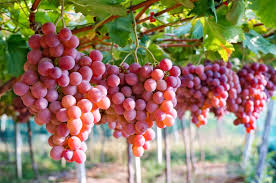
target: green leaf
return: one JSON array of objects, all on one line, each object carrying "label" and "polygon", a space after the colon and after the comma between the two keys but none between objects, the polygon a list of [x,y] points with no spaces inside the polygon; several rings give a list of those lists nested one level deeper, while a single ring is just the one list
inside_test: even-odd
[{"label": "green leaf", "polygon": [[193,28],[192,37],[194,39],[201,39],[203,35],[203,28],[201,23],[199,19],[194,26]]},{"label": "green leaf", "polygon": [[250,0],[252,4],[251,5],[250,7],[255,11],[258,17],[260,17],[261,21],[267,26],[272,28],[276,28],[276,1],[274,0]]},{"label": "green leaf", "polygon": [[110,37],[112,41],[122,47],[125,47],[128,43],[129,38],[130,40],[131,33],[133,33],[132,24],[132,15],[130,15],[126,17],[120,17],[109,23],[104,26],[106,26]]},{"label": "green leaf", "polygon": [[267,40],[261,35],[252,30],[250,30],[249,33],[245,33],[245,39],[243,42],[243,46],[248,48],[249,49],[253,52],[257,54],[260,52],[266,54],[270,53],[276,55],[276,47],[275,45],[271,43]]},{"label": "green leaf", "polygon": [[193,13],[199,16],[207,16],[211,15],[215,16],[215,17],[217,21],[217,18],[215,6],[214,0],[199,0],[195,2],[195,6],[191,11],[189,14]]},{"label": "green leaf", "polygon": [[222,28],[222,30],[221,30],[219,25],[211,21],[209,21],[206,19],[202,19],[204,38],[203,44],[204,42],[204,47],[209,51],[211,51],[218,52],[224,61],[227,61],[230,56],[231,55],[233,50],[234,50],[233,45],[228,42],[225,35]]},{"label": "green leaf", "polygon": [[190,9],[194,8],[194,3],[192,1],[188,0],[178,0],[179,4],[180,3],[185,7]]},{"label": "green leaf", "polygon": [[124,16],[125,16],[127,12],[125,8],[121,5],[120,6],[121,1],[100,0],[92,0],[94,1],[88,0],[77,0],[79,1],[74,0],[70,0],[74,5],[77,12],[80,12],[84,14],[85,15],[91,15],[101,17],[105,17],[113,15]]},{"label": "green leaf", "polygon": [[28,48],[26,42],[20,35],[11,35],[7,40],[6,42],[7,46],[5,59],[7,68],[9,74],[13,76],[18,76],[24,72],[23,67],[24,69],[24,64],[26,60],[27,56]]},{"label": "green leaf", "polygon": [[190,23],[186,23],[176,29],[174,31],[175,35],[178,36],[183,36],[188,33],[191,29],[192,28],[192,24]]},{"label": "green leaf", "polygon": [[226,19],[234,25],[241,25],[242,23],[242,18],[244,17],[245,13],[245,4],[243,0],[237,0],[239,1],[234,1],[230,10],[231,11],[228,11],[226,15]]}]

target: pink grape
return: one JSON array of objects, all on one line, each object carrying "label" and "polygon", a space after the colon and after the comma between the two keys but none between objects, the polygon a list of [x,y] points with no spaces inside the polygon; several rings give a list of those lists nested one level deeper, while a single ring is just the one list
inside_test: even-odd
[{"label": "pink grape", "polygon": [[54,68],[54,66],[50,61],[49,59],[49,61],[45,61],[39,62],[38,67],[38,73],[43,76],[48,76],[49,73],[52,68]]},{"label": "pink grape", "polygon": [[58,78],[57,82],[59,86],[64,87],[68,86],[70,82],[70,80],[69,76],[65,74],[60,74],[62,75]]},{"label": "pink grape", "polygon": [[13,90],[16,95],[21,96],[25,95],[28,91],[29,90],[29,86],[25,84],[22,82],[16,82],[13,86]]},{"label": "pink grape", "polygon": [[30,51],[27,55],[27,59],[30,64],[37,64],[42,57],[42,53],[41,51],[37,49],[34,49]]},{"label": "pink grape", "polygon": [[98,61],[100,61],[101,62],[103,58],[103,56],[101,52],[97,50],[94,50],[89,53],[89,57],[91,58],[93,62]]},{"label": "pink grape", "polygon": [[37,98],[41,98],[46,96],[47,94],[47,88],[43,86],[44,85],[40,82],[36,82],[31,88],[31,92],[33,96],[33,97]]},{"label": "pink grape", "polygon": [[66,41],[63,42],[64,46],[67,48],[77,48],[79,44],[79,40],[76,36],[72,35],[70,39]]},{"label": "pink grape", "polygon": [[64,48],[62,44],[60,44],[54,47],[50,47],[49,49],[49,52],[52,58],[53,57],[58,57],[62,56],[64,52]]},{"label": "pink grape", "polygon": [[57,35],[54,33],[50,33],[45,36],[47,38],[45,38],[47,46],[50,47],[56,47],[60,44],[60,40],[59,42]]},{"label": "pink grape", "polygon": [[75,59],[78,53],[78,51],[74,48],[65,48],[63,54],[63,56],[70,56]]},{"label": "pink grape", "polygon": [[92,77],[93,74],[92,69],[87,66],[85,66],[81,67],[78,71],[82,76],[82,79],[85,80],[90,81]]},{"label": "pink grape", "polygon": [[82,56],[80,60],[79,59],[79,64],[82,66],[91,66],[92,62],[91,58],[87,56]]},{"label": "pink grape", "polygon": [[57,93],[56,89],[49,89],[45,98],[50,102],[53,102],[57,100],[58,98],[58,91]]},{"label": "pink grape", "polygon": [[83,99],[79,101],[78,101],[77,105],[81,110],[83,113],[87,113],[87,112],[91,111],[93,104],[87,99]]},{"label": "pink grape", "polygon": [[41,98],[36,100],[34,106],[35,104],[35,107],[39,110],[46,109],[48,105],[48,101],[44,98]]},{"label": "pink grape", "polygon": [[77,87],[75,86],[69,85],[67,86],[62,88],[62,91],[64,95],[75,95],[77,92]]},{"label": "pink grape", "polygon": [[33,35],[29,38],[28,43],[30,48],[35,49],[40,49],[40,42],[41,36],[38,34],[34,34],[36,35]]},{"label": "pink grape", "polygon": [[70,84],[74,86],[76,86],[80,84],[82,80],[82,75],[78,72],[72,72],[69,76],[70,80]]},{"label": "pink grape", "polygon": [[90,85],[89,81],[83,80],[82,81],[77,87],[78,91],[82,94],[84,94],[88,92],[91,88],[91,83]]},{"label": "pink grape", "polygon": [[47,35],[48,34],[57,32],[56,31],[56,27],[53,23],[49,22],[48,22],[42,25],[42,32]]},{"label": "pink grape", "polygon": [[123,106],[126,111],[129,111],[134,109],[136,105],[134,99],[130,98],[126,98],[123,102]]},{"label": "pink grape", "polygon": [[136,74],[132,73],[129,73],[125,75],[125,79],[126,83],[132,86],[136,85],[138,82],[138,78]]},{"label": "pink grape", "polygon": [[63,28],[63,30],[62,28],[58,34],[59,39],[62,41],[66,41],[70,39],[72,35],[72,34],[71,30],[67,28]]},{"label": "pink grape", "polygon": [[64,57],[60,57],[58,61],[59,67],[63,70],[71,70],[75,65],[75,59],[74,61],[73,57],[69,56],[62,56]]},{"label": "pink grape", "polygon": [[119,85],[120,83],[120,79],[117,75],[113,74],[109,76],[108,75],[107,81],[107,85],[111,87],[115,87]]},{"label": "pink grape", "polygon": [[164,71],[168,71],[172,68],[172,64],[171,60],[170,60],[166,58],[164,59],[162,59],[160,63],[160,68]]},{"label": "pink grape", "polygon": [[61,122],[65,122],[68,121],[67,112],[68,111],[64,108],[59,109],[56,113],[56,119]]},{"label": "pink grape", "polygon": [[58,110],[62,108],[61,105],[62,104],[58,101],[53,101],[55,102],[51,102],[49,105],[49,109],[52,113],[56,113]]},{"label": "pink grape", "polygon": [[50,154],[50,155],[53,160],[60,160],[62,158],[63,150],[64,152],[64,147],[62,146],[55,146],[51,149]]},{"label": "pink grape", "polygon": [[93,62],[91,66],[93,73],[93,75],[98,76],[102,75],[106,71],[106,67],[105,67],[104,63],[103,63],[99,61],[94,61],[96,62]]},{"label": "pink grape", "polygon": [[124,95],[120,92],[118,92],[112,95],[112,102],[117,105],[120,104],[122,104],[125,99]]}]

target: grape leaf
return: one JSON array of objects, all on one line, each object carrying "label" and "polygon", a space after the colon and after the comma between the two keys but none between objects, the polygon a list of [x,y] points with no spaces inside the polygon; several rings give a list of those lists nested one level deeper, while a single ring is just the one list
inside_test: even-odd
[{"label": "grape leaf", "polygon": [[240,1],[234,1],[232,6],[230,10],[231,11],[228,11],[226,15],[226,19],[234,25],[241,25],[242,23],[242,19],[245,14],[245,4],[243,0],[238,0]]},{"label": "grape leaf", "polygon": [[7,69],[10,75],[13,76],[18,76],[24,72],[23,67],[24,69],[24,64],[26,60],[27,56],[28,48],[25,40],[19,35],[11,35],[7,40],[6,42],[7,46],[6,51],[5,58]]},{"label": "grape leaf", "polygon": [[243,46],[248,48],[249,49],[253,52],[257,54],[260,52],[264,53],[265,54],[271,53],[275,55],[276,55],[276,47],[275,45],[271,43],[267,40],[261,35],[252,30],[250,30],[249,33],[245,33],[245,39],[243,42]]},{"label": "grape leaf", "polygon": [[120,1],[101,0],[92,0],[94,1],[88,0],[77,0],[79,1],[73,0],[69,0],[74,4],[76,12],[80,12],[84,14],[85,15],[92,15],[100,17],[106,17],[112,15],[125,16],[127,12],[125,8],[121,5],[120,6]]},{"label": "grape leaf", "polygon": [[260,16],[261,21],[267,26],[272,28],[276,28],[276,1],[274,0],[250,0],[252,4],[251,4],[250,8],[252,8],[256,13],[259,18]]},{"label": "grape leaf", "polygon": [[203,43],[205,48],[210,51],[218,52],[224,61],[227,61],[230,56],[231,55],[233,50],[234,50],[233,45],[228,42],[223,31],[223,29],[221,30],[218,25],[218,24],[215,23],[206,19],[202,19],[204,39]]},{"label": "grape leaf", "polygon": [[189,14],[195,14],[199,16],[207,16],[211,15],[215,16],[216,20],[217,18],[215,6],[214,0],[199,0],[195,2],[195,7],[191,10]]},{"label": "grape leaf", "polygon": [[109,23],[105,25],[107,28],[107,30],[112,41],[122,47],[124,47],[126,46],[131,35],[132,32],[133,34],[132,23],[132,15],[130,15],[126,17],[120,17]]},{"label": "grape leaf", "polygon": [[194,26],[193,28],[192,37],[194,39],[201,39],[203,35],[203,28],[201,23],[199,19]]},{"label": "grape leaf", "polygon": [[191,29],[192,28],[192,24],[190,23],[186,23],[176,29],[174,31],[175,35],[178,36],[183,36],[188,33]]}]

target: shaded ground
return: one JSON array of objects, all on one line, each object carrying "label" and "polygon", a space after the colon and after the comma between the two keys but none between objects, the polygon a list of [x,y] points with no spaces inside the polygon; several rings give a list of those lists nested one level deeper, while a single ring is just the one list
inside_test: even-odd
[{"label": "shaded ground", "polygon": [[[193,174],[193,182],[198,183],[240,183],[244,182],[242,178],[238,174],[239,166],[234,164],[230,165],[219,163],[207,163],[206,162],[197,164],[197,167]],[[100,183],[127,183],[126,179],[127,179],[127,168],[117,164],[100,164],[86,170],[87,178],[87,182]],[[76,176],[75,172],[69,172],[60,175],[50,176],[49,181],[64,183],[74,183],[78,181],[75,178]],[[185,166],[175,166],[172,170],[172,179],[174,183],[181,183],[185,182],[186,178],[186,170]],[[154,183],[161,183],[165,182],[165,175],[161,174],[155,178]]]}]

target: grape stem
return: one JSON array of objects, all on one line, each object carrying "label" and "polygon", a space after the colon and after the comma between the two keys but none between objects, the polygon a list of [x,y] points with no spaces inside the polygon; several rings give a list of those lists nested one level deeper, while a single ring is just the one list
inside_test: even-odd
[{"label": "grape stem", "polygon": [[137,32],[137,26],[134,14],[133,13],[132,11],[133,23],[133,27],[135,39],[136,49],[135,47],[134,54],[135,60],[138,64],[139,63],[137,53],[139,46],[139,42]]},{"label": "grape stem", "polygon": [[62,27],[65,28],[66,26],[65,27],[64,13],[64,0],[62,0],[61,4],[62,2],[61,7],[61,12],[60,16],[56,22],[56,27],[57,25],[61,19],[62,21]]},{"label": "grape stem", "polygon": [[131,51],[130,54],[129,52],[120,64],[120,66],[124,63],[127,58],[133,53]]},{"label": "grape stem", "polygon": [[154,61],[154,65],[155,63],[157,66],[158,62],[156,58],[155,58],[153,54],[147,47],[143,46],[139,46],[139,47],[144,49],[150,54]]}]

